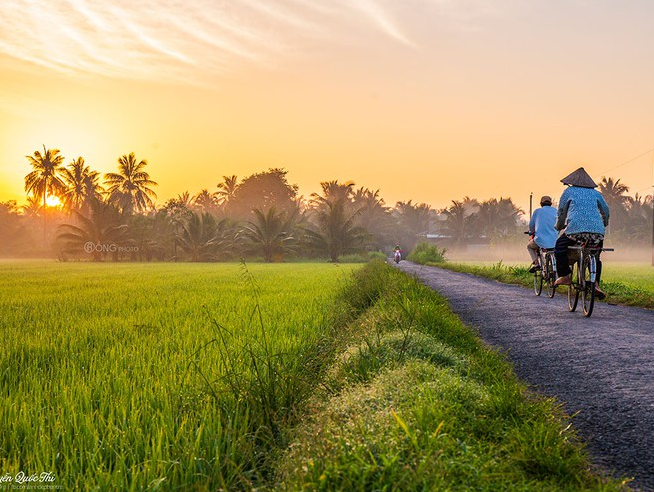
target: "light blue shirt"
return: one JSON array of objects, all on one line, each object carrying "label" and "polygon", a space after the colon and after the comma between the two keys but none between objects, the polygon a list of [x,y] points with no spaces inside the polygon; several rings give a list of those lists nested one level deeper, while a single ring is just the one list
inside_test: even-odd
[{"label": "light blue shirt", "polygon": [[541,248],[554,248],[558,235],[558,233],[555,227],[557,212],[553,207],[546,205],[534,211],[529,223],[529,232],[534,234],[534,242]]},{"label": "light blue shirt", "polygon": [[560,199],[556,227],[559,230],[563,230],[565,234],[592,233],[605,235],[605,227],[609,221],[609,208],[606,202],[600,193],[596,189],[571,186],[564,191]]}]

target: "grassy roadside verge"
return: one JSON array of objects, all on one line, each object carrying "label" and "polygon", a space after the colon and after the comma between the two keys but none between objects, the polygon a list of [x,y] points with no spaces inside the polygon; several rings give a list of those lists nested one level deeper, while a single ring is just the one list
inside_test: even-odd
[{"label": "grassy roadside verge", "polygon": [[295,430],[289,448],[280,455],[276,470],[277,484],[281,490],[537,490],[566,491],[589,490],[604,491],[625,490],[620,482],[601,478],[589,471],[591,467],[568,419],[554,400],[541,398],[527,391],[502,356],[484,346],[475,336],[449,309],[445,301],[434,292],[400,272],[380,262],[373,262],[355,274],[355,280],[342,295],[353,312],[359,314],[349,328],[349,346],[336,360],[305,410],[305,419]]},{"label": "grassy roadside verge", "polygon": [[[489,278],[505,283],[515,284],[529,287],[533,287],[533,274],[529,273],[527,267],[504,265],[501,261],[490,266],[448,262],[438,263],[436,266],[459,272],[468,273]],[[608,282],[602,281],[602,287],[607,294],[606,303],[641,307],[654,309],[654,291],[627,285],[620,282]],[[559,290],[565,294],[568,290]]]}]

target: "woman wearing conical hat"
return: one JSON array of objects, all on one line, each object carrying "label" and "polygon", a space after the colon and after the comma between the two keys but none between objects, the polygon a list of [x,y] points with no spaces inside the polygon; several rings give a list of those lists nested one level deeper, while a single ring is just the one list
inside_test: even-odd
[{"label": "woman wearing conical hat", "polygon": [[[569,186],[563,193],[559,202],[557,216],[556,229],[563,232],[556,241],[555,250],[557,273],[556,285],[570,285],[570,268],[568,262],[568,247],[577,243],[580,236],[590,237],[596,239],[598,246],[602,247],[606,227],[609,221],[609,207],[600,193],[595,189],[597,185],[584,169],[582,166],[560,181]],[[598,287],[602,270],[600,257],[598,253],[595,292],[599,299],[605,298],[605,293]]]}]

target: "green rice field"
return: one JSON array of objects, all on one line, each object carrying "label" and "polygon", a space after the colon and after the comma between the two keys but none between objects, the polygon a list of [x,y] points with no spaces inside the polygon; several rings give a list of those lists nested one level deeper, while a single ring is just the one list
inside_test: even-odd
[{"label": "green rice field", "polygon": [[275,427],[292,416],[293,407],[309,386],[298,376],[314,353],[330,324],[331,306],[335,293],[357,265],[305,264],[103,264],[32,262],[0,262],[0,335],[3,341],[0,356],[0,469],[4,475],[52,473],[51,485],[66,490],[204,490],[246,488],[260,480],[253,470],[266,470],[266,451],[277,437]]},{"label": "green rice field", "polygon": [[603,265],[603,271],[602,276],[604,282],[617,282],[631,287],[649,290],[654,294],[654,266],[642,263],[612,262],[608,258],[604,258]]}]

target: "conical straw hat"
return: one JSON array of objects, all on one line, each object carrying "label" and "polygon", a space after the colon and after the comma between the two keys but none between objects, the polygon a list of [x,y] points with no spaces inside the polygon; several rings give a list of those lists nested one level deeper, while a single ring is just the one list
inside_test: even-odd
[{"label": "conical straw hat", "polygon": [[561,180],[562,183],[573,186],[588,188],[596,188],[597,185],[583,167],[581,167],[576,170]]}]

